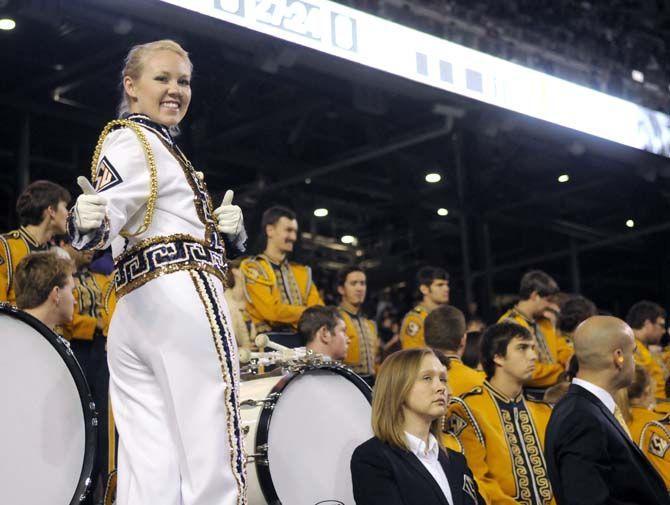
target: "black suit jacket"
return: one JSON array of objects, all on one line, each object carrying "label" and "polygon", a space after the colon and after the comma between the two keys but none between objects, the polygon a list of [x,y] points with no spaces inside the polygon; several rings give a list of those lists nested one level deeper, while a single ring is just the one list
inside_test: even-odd
[{"label": "black suit jacket", "polygon": [[[414,454],[408,451],[388,445],[375,437],[356,447],[351,460],[351,468],[354,496],[356,505],[449,505],[437,482]],[[451,490],[454,505],[485,505],[484,501],[479,494],[476,483],[463,455],[447,449],[446,452],[441,450],[438,459],[444,470]]]},{"label": "black suit jacket", "polygon": [[572,384],[565,397],[561,399],[553,409],[547,428],[545,440],[545,453],[549,476],[558,505],[601,505],[608,504],[669,505],[670,501],[664,482],[644,455],[629,437],[613,415],[597,397],[582,387]]}]

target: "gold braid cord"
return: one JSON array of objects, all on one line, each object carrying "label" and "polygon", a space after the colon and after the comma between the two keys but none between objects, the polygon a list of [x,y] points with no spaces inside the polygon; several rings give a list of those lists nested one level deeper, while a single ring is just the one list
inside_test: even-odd
[{"label": "gold braid cord", "polygon": [[147,209],[142,223],[134,233],[123,231],[120,234],[125,237],[134,237],[142,234],[148,229],[152,222],[158,191],[158,184],[157,169],[154,155],[148,140],[140,125],[132,121],[124,119],[118,119],[110,122],[106,125],[100,135],[94,151],[91,168],[92,172],[91,176],[93,185],[95,186],[97,177],[97,169],[102,148],[105,139],[110,132],[118,127],[128,127],[135,133],[143,149],[150,173],[150,191],[149,198],[147,202]]}]

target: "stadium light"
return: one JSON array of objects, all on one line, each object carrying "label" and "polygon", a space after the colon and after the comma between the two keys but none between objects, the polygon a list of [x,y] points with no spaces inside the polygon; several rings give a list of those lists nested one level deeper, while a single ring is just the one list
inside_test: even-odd
[{"label": "stadium light", "polygon": [[317,217],[325,217],[327,216],[329,212],[328,209],[324,208],[318,208],[314,210],[313,214]]},{"label": "stadium light", "polygon": [[564,183],[569,181],[570,179],[569,175],[567,174],[561,174],[557,179],[559,183]]},{"label": "stadium light", "polygon": [[625,224],[629,228],[633,228],[635,225],[635,223],[633,219],[628,219]]},{"label": "stadium light", "polygon": [[440,216],[447,216],[449,213],[448,209],[444,208],[440,208],[437,210],[437,214]]},{"label": "stadium light", "polygon": [[638,70],[632,70],[631,75],[632,79],[637,82],[639,83],[643,83],[644,81],[644,73]]},{"label": "stadium light", "polygon": [[354,236],[350,235],[343,235],[341,238],[341,242],[345,244],[353,244],[357,243],[357,239]]},{"label": "stadium light", "polygon": [[427,173],[425,177],[426,182],[431,183],[436,183],[440,181],[442,176],[438,173]]},{"label": "stadium light", "polygon": [[13,19],[9,18],[3,18],[1,19],[0,20],[0,30],[9,31],[15,29],[16,25],[16,23]]}]

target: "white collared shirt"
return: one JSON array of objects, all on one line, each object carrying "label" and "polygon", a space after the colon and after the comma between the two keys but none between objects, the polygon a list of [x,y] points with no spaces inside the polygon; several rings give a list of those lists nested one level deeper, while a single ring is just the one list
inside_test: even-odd
[{"label": "white collared shirt", "polygon": [[616,404],[611,394],[602,388],[588,381],[578,378],[574,378],[571,383],[581,387],[585,389],[597,397],[608,409],[614,415]]},{"label": "white collared shirt", "polygon": [[427,448],[425,442],[419,438],[405,431],[406,438],[410,450],[418,459],[435,480],[441,489],[448,503],[452,505],[454,504],[451,491],[447,477],[438,459],[439,451],[439,446],[437,441],[433,434],[429,434],[429,442]]}]

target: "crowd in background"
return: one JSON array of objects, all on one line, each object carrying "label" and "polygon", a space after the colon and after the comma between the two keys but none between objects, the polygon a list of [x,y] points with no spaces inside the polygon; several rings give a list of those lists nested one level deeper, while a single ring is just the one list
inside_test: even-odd
[{"label": "crowd in background", "polygon": [[[258,351],[257,335],[264,332],[274,338],[286,338],[310,351],[344,363],[373,383],[385,360],[399,350],[430,348],[445,369],[451,399],[440,423],[440,443],[463,455],[477,485],[473,494],[490,503],[553,503],[555,499],[546,476],[550,464],[541,457],[553,405],[567,394],[581,367],[590,367],[588,353],[579,362],[575,357],[576,335],[600,314],[594,303],[582,295],[564,293],[550,275],[537,269],[522,275],[517,302],[495,322],[466,317],[450,303],[450,277],[444,268],[426,265],[416,273],[417,304],[398,319],[398,311],[387,302],[380,303],[377,315],[368,316],[363,310],[367,294],[367,272],[356,265],[345,266],[338,274],[333,293],[339,305],[324,307],[323,294],[327,287],[314,285],[310,266],[291,261],[291,253],[300,233],[296,214],[286,207],[271,207],[263,215],[264,250],[229,263],[226,295],[238,347]],[[16,201],[21,226],[0,236],[0,300],[17,305],[69,340],[82,367],[100,410],[106,413],[108,379],[105,341],[115,302],[113,274],[109,255],[81,252],[70,246],[65,230],[70,196],[63,188],[46,180],[32,183]],[[670,414],[669,390],[670,350],[662,346],[667,342],[666,311],[654,302],[643,300],[630,307],[625,319],[635,343],[633,380],[616,390],[616,409],[628,434],[663,479],[670,487]],[[102,449],[95,471],[100,488],[114,465],[114,458],[107,455],[107,429],[101,429],[99,445]],[[365,492],[359,489],[361,503],[366,503]],[[522,453],[536,453],[536,458],[518,456]],[[523,501],[525,493],[536,498]],[[525,480],[519,476],[525,472],[531,476]]]}]

